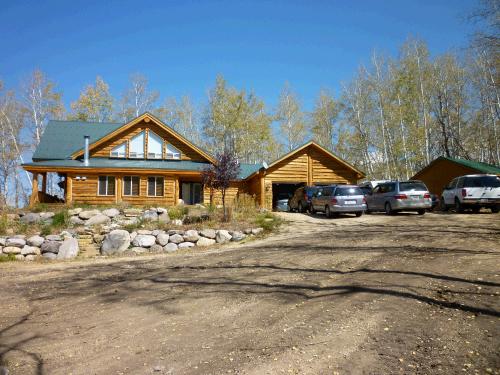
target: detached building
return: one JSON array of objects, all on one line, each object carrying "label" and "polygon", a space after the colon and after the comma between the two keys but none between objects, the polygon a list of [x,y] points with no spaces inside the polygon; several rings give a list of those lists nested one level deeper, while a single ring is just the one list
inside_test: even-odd
[{"label": "detached building", "polygon": [[460,176],[470,174],[493,174],[500,175],[500,167],[485,163],[479,162],[456,158],[444,157],[444,156],[436,159],[412,177],[412,179],[420,180],[424,182],[431,193],[441,196],[441,194],[445,186],[453,179]]},{"label": "detached building", "polygon": [[[47,194],[47,173],[57,173],[62,179],[61,185],[64,190],[64,204],[85,203],[96,205],[109,205],[123,202],[133,205],[176,205],[181,198],[186,204],[209,203],[209,193],[201,183],[201,170],[217,161],[211,154],[191,142],[151,114],[146,113],[127,123],[92,123],[77,121],[50,121],[33,156],[33,162],[23,164],[23,168],[33,174],[33,187],[30,205],[38,203],[51,203],[58,200]],[[304,185],[339,183],[355,183],[365,176],[362,172],[314,142],[308,142],[270,164],[241,164],[240,176],[232,183],[226,194],[228,203],[241,194],[248,194],[254,197],[260,207],[273,209],[278,194],[291,193],[299,186]]]}]

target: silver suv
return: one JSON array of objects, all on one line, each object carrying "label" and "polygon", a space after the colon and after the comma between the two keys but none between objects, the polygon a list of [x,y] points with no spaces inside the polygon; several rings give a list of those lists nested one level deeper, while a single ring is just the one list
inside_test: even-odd
[{"label": "silver suv", "polygon": [[407,181],[394,181],[382,183],[376,186],[371,193],[366,196],[367,204],[367,212],[380,211],[384,211],[388,214],[393,214],[399,211],[416,211],[419,215],[423,215],[427,209],[432,208],[432,199],[427,187],[423,182],[416,180],[411,180]]},{"label": "silver suv", "polygon": [[314,213],[319,211],[324,212],[327,217],[338,216],[339,213],[353,213],[358,217],[360,217],[366,209],[366,201],[363,193],[359,187],[355,185],[333,185],[320,188],[318,190],[313,196],[311,204],[311,212]]},{"label": "silver suv", "polygon": [[471,209],[475,212],[479,211],[481,207],[490,208],[493,213],[498,213],[500,208],[500,178],[495,175],[481,174],[483,175],[467,175],[458,177],[452,180],[443,190],[440,202],[441,208],[445,211],[450,207],[454,207],[456,212],[462,212],[467,208]]}]

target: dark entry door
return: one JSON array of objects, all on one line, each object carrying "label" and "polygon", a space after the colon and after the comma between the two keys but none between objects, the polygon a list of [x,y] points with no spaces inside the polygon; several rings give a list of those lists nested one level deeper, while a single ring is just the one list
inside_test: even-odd
[{"label": "dark entry door", "polygon": [[202,203],[203,197],[202,191],[202,187],[201,183],[193,182],[181,182],[181,199],[183,199],[184,203],[188,205],[194,205],[192,204]]}]

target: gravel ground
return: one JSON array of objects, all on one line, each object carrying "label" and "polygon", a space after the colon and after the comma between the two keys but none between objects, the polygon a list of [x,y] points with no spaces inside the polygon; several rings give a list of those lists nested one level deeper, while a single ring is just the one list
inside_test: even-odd
[{"label": "gravel ground", "polygon": [[251,242],[206,250],[192,250],[175,254],[80,261],[52,264],[0,263],[0,361],[13,374],[354,374],[499,374],[500,312],[500,215],[486,214],[366,215],[360,218],[344,216],[336,220],[284,212],[287,222],[277,234]]}]

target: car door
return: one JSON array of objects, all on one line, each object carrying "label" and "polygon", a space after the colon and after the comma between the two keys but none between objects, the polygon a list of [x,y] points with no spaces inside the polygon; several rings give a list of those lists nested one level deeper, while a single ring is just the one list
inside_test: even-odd
[{"label": "car door", "polygon": [[442,193],[442,196],[446,205],[451,205],[454,203],[454,196],[455,192],[454,191],[458,178],[454,178],[447,186],[446,185]]},{"label": "car door", "polygon": [[377,185],[372,191],[370,195],[367,196],[367,203],[368,209],[373,211],[378,210],[380,210],[380,201],[382,192],[381,191],[383,184],[379,185]]},{"label": "car door", "polygon": [[312,199],[312,203],[311,203],[313,208],[315,209],[319,206],[319,202],[321,198],[323,188],[318,188],[316,192],[313,193]]}]

